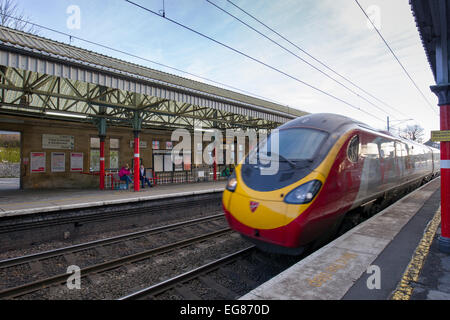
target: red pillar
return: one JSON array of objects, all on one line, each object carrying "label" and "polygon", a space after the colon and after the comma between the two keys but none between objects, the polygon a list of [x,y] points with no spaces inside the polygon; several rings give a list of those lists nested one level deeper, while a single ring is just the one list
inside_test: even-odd
[{"label": "red pillar", "polygon": [[214,176],[213,174],[214,180],[215,181],[217,181],[217,164],[216,149],[214,149],[213,152],[213,170]]},{"label": "red pillar", "polygon": [[[440,251],[446,253],[450,253],[450,142],[446,141],[441,141],[440,153],[441,155],[441,222],[441,235],[438,242]],[[436,70],[438,74],[437,79],[438,85],[432,86],[429,88],[438,96],[438,104],[440,107],[440,127],[441,131],[445,131],[450,130],[450,84],[447,83],[447,76],[444,71],[448,67],[447,55],[440,55],[445,58],[442,66]],[[437,47],[441,53],[440,47]]]},{"label": "red pillar", "polygon": [[[441,236],[450,240],[450,142],[446,142],[442,141],[440,150],[441,154]],[[440,124],[441,130],[450,130],[450,105],[440,105]]]},{"label": "red pillar", "polygon": [[139,137],[139,131],[135,131],[134,134],[134,191],[140,191],[140,181],[139,176],[140,178],[139,171],[140,167],[140,163],[139,144],[140,146]]},{"label": "red pillar", "polygon": [[102,136],[100,138],[100,190],[104,190],[105,188],[105,163],[104,148],[105,138],[106,137]]}]

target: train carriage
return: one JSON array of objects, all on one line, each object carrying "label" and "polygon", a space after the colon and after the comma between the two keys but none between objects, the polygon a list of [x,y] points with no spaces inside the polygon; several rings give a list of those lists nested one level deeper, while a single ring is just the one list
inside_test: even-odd
[{"label": "train carriage", "polygon": [[271,139],[267,139],[266,146],[253,150],[256,161],[252,161],[251,153],[238,165],[228,183],[223,195],[223,207],[229,226],[265,250],[296,254],[331,231],[336,229],[350,210],[380,198],[390,197],[403,190],[417,186],[431,179],[439,173],[439,150],[410,141],[373,129],[362,123],[343,116],[331,114],[314,114],[295,119],[278,128],[278,154],[270,154],[273,161],[277,161],[278,170],[273,174],[261,174],[263,168],[271,164],[264,161],[258,153],[261,149],[272,150]]}]

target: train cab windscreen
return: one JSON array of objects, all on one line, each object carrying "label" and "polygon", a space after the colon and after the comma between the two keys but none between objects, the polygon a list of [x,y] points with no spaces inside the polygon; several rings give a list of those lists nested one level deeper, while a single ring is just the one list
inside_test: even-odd
[{"label": "train cab windscreen", "polygon": [[[247,185],[255,190],[262,191],[276,190],[297,181],[307,175],[312,169],[310,167],[317,152],[327,139],[328,133],[319,130],[307,128],[291,128],[278,131],[278,139],[276,134],[272,133],[268,138],[260,143],[257,148],[254,148],[246,159],[242,171],[242,178]],[[261,175],[260,170],[261,166],[271,162],[272,161],[279,161],[278,169],[275,174],[267,175]],[[278,142],[278,147],[274,144]]]},{"label": "train cab windscreen", "polygon": [[[280,130],[278,133],[278,139],[273,134],[260,144],[258,148],[260,152],[260,156],[266,154],[271,155],[272,152],[278,153],[280,157],[280,161],[287,160],[295,161],[300,160],[310,160],[313,158],[317,151],[325,140],[328,134],[322,131],[306,128],[292,128],[290,129]],[[278,141],[278,148],[274,148],[273,144],[277,142]]]}]

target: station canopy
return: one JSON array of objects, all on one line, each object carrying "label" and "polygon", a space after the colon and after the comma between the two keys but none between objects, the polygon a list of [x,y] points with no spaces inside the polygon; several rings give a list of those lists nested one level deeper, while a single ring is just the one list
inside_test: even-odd
[{"label": "station canopy", "polygon": [[450,34],[450,25],[447,17],[450,15],[450,0],[435,0],[431,1],[415,0],[410,0],[411,9],[415,19],[427,58],[435,79],[437,83],[447,82],[447,79],[442,79],[448,77],[448,71],[444,70],[448,65],[448,37]]},{"label": "station canopy", "polygon": [[31,34],[0,26],[0,114],[37,117],[44,119],[55,119],[85,122],[95,122],[102,118],[106,119],[108,126],[132,126],[137,116],[143,128],[169,129],[182,128],[193,129],[200,125],[205,128],[270,130],[292,119],[307,114],[302,111],[254,97],[135,64]]}]

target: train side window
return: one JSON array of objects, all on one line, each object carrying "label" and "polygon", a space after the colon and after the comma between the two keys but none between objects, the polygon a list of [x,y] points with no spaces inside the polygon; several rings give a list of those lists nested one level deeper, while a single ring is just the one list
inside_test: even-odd
[{"label": "train side window", "polygon": [[390,141],[384,141],[380,143],[380,152],[381,158],[386,159],[393,159],[395,156],[395,146],[394,142]]},{"label": "train side window", "polygon": [[357,135],[353,137],[352,138],[349,143],[347,151],[348,160],[354,163],[358,162],[359,154],[359,136]]}]

